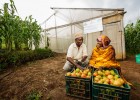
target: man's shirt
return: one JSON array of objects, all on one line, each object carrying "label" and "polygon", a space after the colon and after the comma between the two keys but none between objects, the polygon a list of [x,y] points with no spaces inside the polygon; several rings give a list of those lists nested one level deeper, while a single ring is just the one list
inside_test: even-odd
[{"label": "man's shirt", "polygon": [[81,61],[83,56],[87,56],[87,48],[85,44],[83,42],[82,44],[79,48],[79,51],[77,46],[76,43],[72,43],[69,47],[67,53],[67,57],[70,57],[75,60]]}]

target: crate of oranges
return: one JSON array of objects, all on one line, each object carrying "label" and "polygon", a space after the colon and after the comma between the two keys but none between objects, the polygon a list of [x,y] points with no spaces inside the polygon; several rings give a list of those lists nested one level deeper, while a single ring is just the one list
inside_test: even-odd
[{"label": "crate of oranges", "polygon": [[130,89],[131,89],[129,85],[125,83],[123,79],[120,76],[117,70],[115,69],[104,69],[102,70],[95,70],[92,75],[92,100],[101,100],[99,99],[104,100],[129,100],[130,94]]},{"label": "crate of oranges", "polygon": [[91,98],[91,78],[92,74],[91,71],[92,73],[91,69],[87,69],[89,68],[82,70],[81,70],[78,68],[77,68],[71,72],[67,72],[65,76],[66,86],[66,93],[67,95],[79,98],[90,100]]}]

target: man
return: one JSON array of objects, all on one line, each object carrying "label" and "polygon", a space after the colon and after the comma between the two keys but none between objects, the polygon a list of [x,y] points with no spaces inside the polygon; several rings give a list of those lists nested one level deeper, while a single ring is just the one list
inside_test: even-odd
[{"label": "man", "polygon": [[83,42],[83,37],[82,33],[76,33],[75,36],[75,42],[70,45],[68,49],[66,58],[67,60],[63,68],[63,69],[67,71],[71,71],[74,67],[75,65],[76,68],[85,69],[80,65],[88,62],[86,62],[87,56],[87,48],[85,44]]}]

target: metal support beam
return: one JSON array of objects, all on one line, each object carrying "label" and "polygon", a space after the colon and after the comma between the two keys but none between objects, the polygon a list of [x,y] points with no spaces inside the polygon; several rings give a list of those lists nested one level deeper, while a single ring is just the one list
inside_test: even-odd
[{"label": "metal support beam", "polygon": [[102,15],[94,17],[87,19],[75,22],[67,24],[54,27],[53,27],[46,29],[42,30],[44,31],[48,31],[53,29],[60,28],[72,25],[78,24],[89,21],[93,19],[100,18],[98,17],[103,17],[103,18],[116,15],[121,14],[125,14],[127,12],[119,12],[119,13],[115,11],[114,12]]}]

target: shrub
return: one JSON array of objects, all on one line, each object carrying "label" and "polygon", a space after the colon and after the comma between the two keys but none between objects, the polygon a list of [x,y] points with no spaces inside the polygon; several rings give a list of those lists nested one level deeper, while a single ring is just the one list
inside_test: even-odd
[{"label": "shrub", "polygon": [[53,54],[51,50],[49,49],[37,49],[34,51],[36,55],[36,59],[39,59],[51,57]]},{"label": "shrub", "polygon": [[15,66],[20,65],[27,62],[46,58],[53,56],[53,52],[49,49],[38,49],[36,50],[21,51],[6,52],[2,51],[4,52],[0,53],[0,70],[1,70],[8,67],[9,65],[9,67],[11,66]]}]

